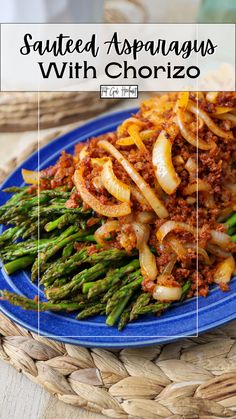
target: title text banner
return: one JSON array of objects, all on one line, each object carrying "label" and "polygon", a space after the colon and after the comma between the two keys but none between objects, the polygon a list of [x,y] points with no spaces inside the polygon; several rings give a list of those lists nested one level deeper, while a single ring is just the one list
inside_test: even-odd
[{"label": "title text banner", "polygon": [[218,90],[235,90],[235,25],[231,24],[128,24],[27,24],[1,24],[1,91],[100,91],[100,85],[137,85],[140,91]]}]

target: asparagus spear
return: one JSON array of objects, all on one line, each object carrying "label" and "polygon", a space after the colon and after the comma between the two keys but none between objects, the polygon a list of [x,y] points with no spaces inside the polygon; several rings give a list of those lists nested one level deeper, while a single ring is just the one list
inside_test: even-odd
[{"label": "asparagus spear", "polygon": [[235,234],[234,233],[236,232],[236,226],[231,226],[233,227],[229,227],[227,231],[227,234],[231,236]]},{"label": "asparagus spear", "polygon": [[71,192],[72,191],[64,191],[60,188],[54,188],[56,189],[52,189],[41,191],[40,194],[45,194],[50,197],[50,199],[56,198],[58,197],[62,199],[68,200],[70,198]]},{"label": "asparagus spear", "polygon": [[[43,195],[45,194],[51,198],[60,197],[60,198],[69,199],[70,195],[71,195],[71,191],[66,191],[59,187],[54,189],[49,189],[41,191],[37,191],[39,190],[37,189],[32,193],[28,194],[29,188],[28,186],[22,187],[18,187],[14,186],[12,187],[6,188],[2,191],[4,192],[12,194],[19,194],[16,198],[17,201],[19,201],[19,197],[27,196],[34,196],[38,194]],[[10,200],[6,201],[10,203]],[[20,192],[20,196],[19,195]]]},{"label": "asparagus spear", "polygon": [[41,219],[39,220],[31,221],[30,219],[28,223],[26,224],[29,225],[25,230],[22,235],[22,238],[25,239],[34,237],[38,238],[39,232],[39,231],[43,229],[44,226],[47,221],[45,219]]},{"label": "asparagus spear", "polygon": [[77,240],[81,240],[85,237],[86,233],[87,232],[80,231],[75,233],[78,227],[74,226],[70,226],[58,237],[52,242],[50,247],[44,248],[44,252],[40,253],[34,264],[32,268],[32,279],[34,280],[37,276],[39,271],[41,272],[45,270],[47,260],[57,253],[60,249],[64,247],[68,244],[72,242],[74,243]]},{"label": "asparagus spear", "polygon": [[99,263],[98,263],[90,268],[86,269],[85,269],[73,277],[71,281],[63,286],[59,288],[51,288],[46,291],[46,295],[48,299],[56,300],[60,300],[68,295],[72,292],[77,290],[87,281],[95,280],[96,279],[105,273],[108,267],[109,263],[109,262],[104,261]]},{"label": "asparagus spear", "polygon": [[117,302],[117,301],[122,300],[128,295],[129,295],[131,291],[131,295],[141,284],[143,280],[143,277],[140,275],[137,279],[120,288],[108,301],[106,307],[106,313],[109,314],[114,308]]},{"label": "asparagus spear", "polygon": [[139,311],[136,311],[136,315],[146,314],[155,313],[156,313],[163,310],[167,309],[171,304],[172,303],[167,303],[155,302],[157,303],[153,303],[146,305],[148,306],[141,307]]},{"label": "asparagus spear", "polygon": [[50,201],[50,197],[46,194],[41,194],[43,195],[39,195],[31,197],[30,196],[27,198],[23,200],[18,201],[14,206],[14,208],[21,208],[25,210],[35,206],[43,205],[49,202]]},{"label": "asparagus spear", "polygon": [[[104,302],[108,302],[115,293],[121,288],[120,283],[119,283],[112,286],[111,286],[102,298],[101,301]],[[131,282],[139,277],[140,273],[140,270],[137,271],[131,274],[125,278],[122,279],[122,286],[127,284],[127,283]]]},{"label": "asparagus spear", "polygon": [[[87,234],[89,235],[85,235],[83,241],[85,242],[92,243],[96,243],[96,242],[95,238],[93,234]],[[81,239],[80,241],[82,241]]]},{"label": "asparagus spear", "polygon": [[116,322],[125,308],[129,301],[132,295],[133,291],[134,290],[130,289],[123,298],[122,297],[116,306],[115,306],[109,315],[106,320],[106,324],[109,326],[113,326]]},{"label": "asparagus spear", "polygon": [[63,275],[67,275],[76,270],[83,262],[88,256],[87,252],[87,248],[85,248],[71,256],[66,262],[63,258],[57,261],[57,263],[52,264],[44,273],[43,278],[42,276],[41,282],[42,284],[48,282],[48,283],[52,283],[55,279]]},{"label": "asparagus spear", "polygon": [[49,232],[57,228],[59,228],[60,229],[69,224],[74,224],[78,215],[74,214],[67,213],[65,214],[64,214],[58,218],[52,221],[48,222],[45,226],[45,230],[48,232]]},{"label": "asparagus spear", "polygon": [[124,310],[120,317],[118,325],[118,329],[119,331],[123,330],[123,328],[127,325],[130,320],[130,313],[132,308],[131,304],[129,307]]},{"label": "asparagus spear", "polygon": [[105,304],[99,303],[95,304],[94,304],[89,307],[84,309],[77,315],[76,319],[80,320],[89,317],[94,316],[98,314],[105,314]]},{"label": "asparagus spear", "polygon": [[16,259],[4,265],[4,268],[9,275],[13,274],[15,271],[19,270],[24,269],[29,266],[32,265],[35,259],[35,256],[29,255],[23,257],[22,258]]},{"label": "asparagus spear", "polygon": [[42,268],[46,261],[56,253],[62,248],[69,243],[74,242],[81,237],[82,238],[85,234],[86,233],[79,231],[78,233],[76,226],[71,226],[61,233],[61,234],[54,242],[52,246],[48,247],[40,256],[40,262],[39,264]]},{"label": "asparagus spear", "polygon": [[6,211],[2,214],[0,218],[0,222],[4,223],[8,221],[9,220],[11,221],[15,216],[21,214],[25,214],[30,215],[29,211],[33,208],[32,212],[33,211],[37,212],[37,216],[38,215],[39,207],[40,206],[48,202],[50,198],[45,195],[41,196],[37,196],[28,199],[22,200],[14,204],[14,206],[9,206]]},{"label": "asparagus spear", "polygon": [[[144,294],[141,294],[137,301],[132,310],[134,312],[131,315],[130,320],[136,319],[139,315],[144,314],[155,313],[168,308],[171,304],[166,302],[167,303],[157,302],[148,304],[151,298],[151,295],[147,293],[142,293]],[[191,286],[191,281],[189,280],[183,285],[182,290],[182,295],[181,300],[182,300],[187,297],[186,296]]]},{"label": "asparagus spear", "polygon": [[106,278],[103,279],[98,281],[89,289],[88,294],[88,299],[92,298],[96,295],[98,295],[108,290],[110,286],[114,285],[118,282],[119,282],[122,277],[129,274],[130,273],[139,268],[139,261],[138,259],[134,259],[128,264],[127,265],[117,269],[114,271],[107,274]]},{"label": "asparagus spear", "polygon": [[62,254],[63,259],[66,259],[71,256],[74,250],[74,243],[68,243],[64,248]]},{"label": "asparagus spear", "polygon": [[65,310],[69,312],[71,311],[75,311],[79,309],[83,306],[80,302],[75,302],[71,301],[67,302],[62,301],[58,303],[53,303],[49,301],[40,301],[38,302],[14,293],[4,290],[5,291],[1,291],[1,295],[0,299],[3,300],[7,301],[14,305],[19,306],[20,306],[24,309],[28,310],[41,311],[49,311],[47,310],[56,311],[60,311]]},{"label": "asparagus spear", "polygon": [[[74,214],[83,214],[88,215],[86,214],[91,214],[91,211],[84,211],[83,207],[72,208],[68,208],[63,204],[55,204],[54,202],[54,204],[46,206],[40,207],[40,215],[55,215],[57,216],[61,214],[62,215],[67,213]],[[38,208],[33,208],[29,215],[30,215],[31,218],[37,218],[38,216]]]},{"label": "asparagus spear", "polygon": [[89,291],[94,285],[94,283],[92,282],[86,282],[88,283],[84,283],[82,288],[82,292],[85,296],[86,293],[87,295]]},{"label": "asparagus spear", "polygon": [[0,237],[0,246],[5,245],[6,245],[6,242],[11,241],[9,240],[13,241],[20,237],[21,235],[24,231],[26,227],[25,228],[25,225],[21,226],[16,226],[8,229],[4,231]]},{"label": "asparagus spear", "polygon": [[2,251],[1,252],[1,256],[4,261],[9,261],[22,257],[26,255],[36,255],[38,251],[43,249],[47,247],[49,244],[53,242],[51,239],[43,239],[39,240],[31,240],[14,244],[9,246]]},{"label": "asparagus spear", "polygon": [[149,304],[151,298],[151,294],[143,292],[137,299],[132,308],[130,315],[130,322],[138,317],[138,314],[141,309]]},{"label": "asparagus spear", "polygon": [[7,208],[13,206],[22,199],[23,196],[27,195],[28,187],[22,188],[17,188],[17,190],[14,188],[16,187],[13,187],[11,188],[4,189],[4,192],[10,193],[14,193],[14,191],[15,189],[16,191],[15,195],[12,196],[0,209],[0,213],[4,213],[6,209]]},{"label": "asparagus spear", "polygon": [[63,259],[54,265],[45,272],[42,279],[42,284],[46,281],[52,281],[56,278],[62,276],[67,275],[76,271],[81,264],[84,263],[95,264],[101,261],[118,261],[122,259],[127,256],[125,251],[115,249],[102,251],[103,252],[97,252],[90,255],[90,247],[86,247],[73,255],[66,261]]},{"label": "asparagus spear", "polygon": [[236,226],[236,213],[235,213],[229,217],[226,221],[225,224],[226,224],[228,228]]},{"label": "asparagus spear", "polygon": [[[18,194],[22,192],[26,193],[27,192],[29,188],[27,186],[23,187],[11,186],[13,187],[10,187],[3,189],[3,192],[11,194]],[[8,202],[10,201],[9,199]]]},{"label": "asparagus spear", "polygon": [[87,232],[80,231],[70,236],[64,238],[60,241],[55,243],[54,247],[45,250],[47,251],[43,254],[43,266],[40,268],[44,268],[45,264],[45,260],[47,260],[50,258],[61,249],[67,247],[65,246],[73,245],[73,247],[76,241],[81,242],[85,242],[89,241],[94,242],[95,240],[93,235],[87,235]]},{"label": "asparagus spear", "polygon": [[105,296],[101,296],[101,302],[105,303],[109,302],[108,301],[112,296],[113,295],[120,289],[120,283],[116,284],[115,285],[110,287],[108,291],[103,295]]},{"label": "asparagus spear", "polygon": [[69,282],[69,279],[66,277],[60,277],[62,278],[57,278],[53,284],[51,284],[45,283],[44,286],[44,290],[54,287],[56,287],[64,285]]},{"label": "asparagus spear", "polygon": [[188,293],[189,289],[190,290],[192,282],[189,280],[183,285],[182,289],[182,293],[181,300],[182,302],[186,297]]}]

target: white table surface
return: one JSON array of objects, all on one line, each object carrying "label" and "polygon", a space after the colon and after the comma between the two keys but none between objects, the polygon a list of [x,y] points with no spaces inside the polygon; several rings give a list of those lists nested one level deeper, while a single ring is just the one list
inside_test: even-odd
[{"label": "white table surface", "polygon": [[72,419],[76,418],[81,419],[104,419],[104,416],[86,411],[82,409],[71,406],[59,401],[42,388],[31,381],[22,374],[19,374],[14,368],[2,361],[0,361],[0,419],[56,419]]}]

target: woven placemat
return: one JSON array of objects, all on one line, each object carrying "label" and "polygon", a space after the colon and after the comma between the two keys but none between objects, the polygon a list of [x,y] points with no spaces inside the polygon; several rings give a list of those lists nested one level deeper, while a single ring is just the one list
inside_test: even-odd
[{"label": "woven placemat", "polygon": [[236,418],[236,322],[207,334],[194,338],[182,340],[162,346],[158,345],[141,349],[126,349],[119,351],[110,351],[102,349],[89,349],[68,344],[64,344],[44,338],[29,332],[12,322],[0,313],[0,357],[36,383],[41,385],[52,394],[65,403],[69,404],[102,414],[107,417],[120,419],[129,418],[158,419],[166,418],[173,419],[193,419]]}]

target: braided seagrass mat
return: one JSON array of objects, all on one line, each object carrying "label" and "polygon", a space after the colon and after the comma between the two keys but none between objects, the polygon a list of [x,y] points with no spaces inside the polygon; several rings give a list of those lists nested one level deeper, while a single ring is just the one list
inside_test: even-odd
[{"label": "braided seagrass mat", "polygon": [[0,357],[36,383],[42,386],[52,394],[65,403],[69,404],[102,414],[108,418],[124,419],[129,418],[160,419],[164,418],[175,419],[197,419],[236,418],[236,322],[203,335],[197,338],[185,339],[162,346],[158,345],[141,349],[126,349],[119,351],[110,351],[102,349],[88,349],[81,347],[52,341],[29,332],[12,322],[0,313]]}]

